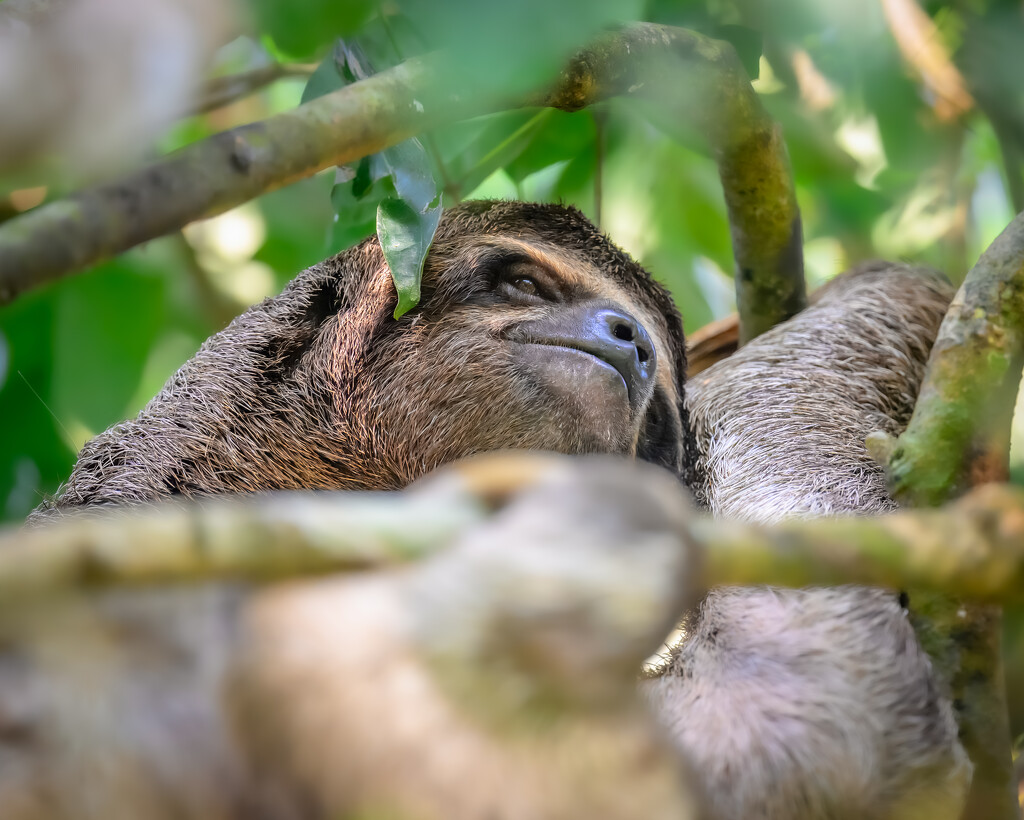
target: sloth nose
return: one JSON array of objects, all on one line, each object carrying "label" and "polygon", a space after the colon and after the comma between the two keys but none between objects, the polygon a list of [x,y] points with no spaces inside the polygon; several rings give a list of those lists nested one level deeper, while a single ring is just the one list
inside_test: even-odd
[{"label": "sloth nose", "polygon": [[638,320],[616,303],[608,301],[568,304],[546,318],[526,323],[517,327],[512,340],[529,344],[566,348],[587,353],[606,364],[620,375],[628,393],[629,402],[633,411],[638,413],[653,393],[657,359],[654,345],[648,332]]},{"label": "sloth nose", "polygon": [[620,309],[605,308],[594,311],[591,322],[593,337],[612,364],[625,366],[645,372],[638,374],[644,377],[654,356],[653,344],[647,332],[634,317]]},{"label": "sloth nose", "polygon": [[583,305],[569,310],[577,315],[570,318],[569,325],[575,337],[573,346],[592,354],[617,369],[626,384],[632,405],[640,405],[645,401],[653,387],[653,379],[656,367],[656,354],[650,335],[638,320],[619,306],[606,303]]}]

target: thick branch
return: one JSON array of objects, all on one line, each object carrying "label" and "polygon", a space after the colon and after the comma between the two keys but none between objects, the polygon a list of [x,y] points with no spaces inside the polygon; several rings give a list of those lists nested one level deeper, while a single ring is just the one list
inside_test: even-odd
[{"label": "thick branch", "polygon": [[[906,504],[934,507],[981,483],[1004,480],[1007,476],[1011,421],[1024,361],[1024,215],[1019,215],[989,247],[964,281],[943,322],[929,360],[923,385],[908,429],[896,440],[878,448],[888,452],[888,469],[895,496]],[[958,601],[940,598],[930,602],[926,616],[946,633],[946,647],[935,661],[950,682],[955,700],[960,704],[961,738],[976,768],[965,819],[1016,818],[1019,812],[1013,784],[1009,729],[1000,654],[1001,614],[997,607],[962,606]],[[1024,544],[1024,532],[1015,536]]]},{"label": "thick branch", "polygon": [[421,61],[414,60],[268,120],[236,128],[191,145],[117,181],[88,189],[5,222],[0,229],[0,304],[8,302],[23,291],[99,262],[145,241],[179,229],[191,221],[221,213],[248,200],[336,164],[344,164],[398,142],[460,110],[459,104],[451,97],[424,102],[417,96],[430,88],[430,69]]},{"label": "thick branch", "polygon": [[918,506],[934,506],[981,482],[1006,480],[1010,423],[1024,360],[1024,215],[1018,216],[991,245],[968,275],[944,319],[929,360],[926,375],[911,422],[892,448],[889,466],[894,493],[901,502]]},{"label": "thick branch", "polygon": [[298,493],[264,498],[259,502],[227,500],[191,505],[169,504],[145,511],[68,516],[43,527],[0,533],[0,599],[6,600],[53,590],[225,578],[271,579],[374,568],[414,559],[447,544],[484,518],[483,506],[473,498],[456,495],[446,497],[443,503],[423,494],[360,494],[312,495]]},{"label": "thick branch", "polygon": [[[186,147],[125,178],[41,207],[0,226],[0,305],[26,290],[84,268],[148,240],[179,229],[188,222],[220,213],[252,198],[333,165],[347,163],[447,121],[485,113],[507,105],[457,89],[451,93],[438,92],[439,59],[430,58],[408,62],[265,121],[229,131]],[[798,311],[804,304],[800,226],[787,155],[777,128],[766,115],[731,46],[681,29],[640,24],[602,39],[572,60],[553,92],[514,104],[544,104],[573,111],[614,95],[643,93],[663,97],[668,86],[687,87],[687,96],[675,100],[703,127],[716,153],[732,225],[739,300],[747,339]]]},{"label": "thick branch", "polygon": [[707,136],[717,161],[729,215],[735,263],[735,276],[742,344],[806,307],[806,290],[803,272],[802,230],[788,155],[780,130],[765,111],[732,46],[683,29],[638,24],[622,34],[603,39],[573,59],[555,91],[544,103],[567,110],[578,110],[611,94],[634,93],[672,104],[672,113],[696,124]]},{"label": "thick branch", "polygon": [[[225,499],[192,506],[169,506],[148,511],[84,518],[72,516],[39,529],[10,531],[0,536],[0,599],[58,588],[172,582],[211,578],[281,578],[333,571],[360,570],[415,559],[445,546],[486,519],[485,510],[494,506],[493,490],[453,491],[449,483],[441,491],[386,494],[274,495],[257,503]],[[858,583],[899,588],[933,589],[978,600],[1024,601],[1024,489],[991,484],[945,509],[899,513],[875,518],[816,519],[766,527],[692,517],[679,540],[704,554],[694,565],[704,567],[702,585],[763,584],[794,586]]]},{"label": "thick branch", "polygon": [[0,27],[18,23],[34,27],[46,22],[56,14],[62,12],[68,5],[69,0],[4,0],[0,13]]}]

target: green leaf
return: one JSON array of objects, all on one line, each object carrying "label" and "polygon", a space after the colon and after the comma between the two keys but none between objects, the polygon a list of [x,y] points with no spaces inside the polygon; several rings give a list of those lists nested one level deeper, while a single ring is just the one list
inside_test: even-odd
[{"label": "green leaf", "polygon": [[6,339],[0,330],[0,389],[2,389],[6,381],[10,356],[8,350]]},{"label": "green leaf", "polygon": [[[442,209],[438,186],[434,178],[426,151],[418,140],[412,139],[361,160],[354,168],[341,169],[331,193],[331,201],[335,214],[330,243],[333,251],[350,246],[372,232],[375,211],[377,230],[385,258],[392,272],[399,298],[395,313],[396,319],[418,304],[423,263],[437,227]],[[324,60],[311,77],[302,96],[304,102],[370,76],[374,73],[372,65],[359,44],[338,39],[329,58]],[[385,182],[374,191],[374,182]]]},{"label": "green leaf", "polygon": [[336,58],[336,49],[332,49],[331,53],[324,59],[310,76],[304,88],[300,102],[303,104],[337,90],[348,84],[342,73]]},{"label": "green leaf", "polygon": [[425,211],[438,195],[438,187],[433,175],[426,152],[422,144],[417,139],[409,139],[370,157],[370,177],[375,181],[390,177],[398,196],[419,212]]},{"label": "green leaf", "polygon": [[[128,259],[118,259],[95,270],[88,276],[69,279],[56,304],[55,359],[50,408],[66,425],[73,421],[97,434],[125,416],[130,399],[135,393],[150,350],[165,322],[166,279],[141,275]],[[103,390],[95,389],[98,368],[103,370]]]},{"label": "green leaf", "polygon": [[460,190],[464,193],[472,192],[486,179],[498,169],[514,162],[531,144],[543,126],[553,115],[552,109],[542,109],[504,138],[477,161],[459,181]]},{"label": "green leaf", "polygon": [[520,0],[516,2],[496,3],[477,0],[403,0],[401,9],[428,45],[446,55],[452,75],[442,80],[481,92],[513,97],[541,85],[550,84],[571,54],[609,26],[643,18],[643,3],[636,0]]},{"label": "green leaf", "polygon": [[435,234],[443,208],[439,200],[435,206],[420,213],[400,198],[390,197],[383,200],[377,208],[377,233],[385,259],[391,271],[398,295],[398,303],[394,312],[394,319],[399,318],[418,304],[420,297],[420,285],[424,261]]},{"label": "green leaf", "polygon": [[513,180],[519,183],[527,177],[552,165],[572,159],[591,145],[595,137],[595,128],[591,111],[568,113],[545,108],[546,116],[539,122],[537,131],[521,153],[505,163],[505,169]]},{"label": "green leaf", "polygon": [[[369,157],[363,157],[359,162],[352,181],[351,186],[352,194],[357,198],[362,198],[371,190],[374,180],[370,172],[371,165]],[[337,187],[345,187],[347,183],[340,183]]]},{"label": "green leaf", "polygon": [[341,183],[334,186],[331,193],[331,202],[334,212],[334,220],[330,236],[329,253],[333,254],[352,246],[375,232],[378,202],[387,194],[383,188],[378,192],[367,196],[365,191],[361,193],[354,193],[353,184]]},{"label": "green leaf", "polygon": [[377,6],[373,0],[256,0],[252,1],[260,29],[270,35],[276,45],[291,57],[305,59],[313,57],[320,48],[341,36],[350,35],[366,22]]},{"label": "green leaf", "polygon": [[[419,278],[423,260],[440,216],[439,192],[426,151],[418,140],[411,139],[376,154],[361,159],[354,169],[348,166],[330,193],[335,216],[331,239],[332,249],[341,250],[372,232],[375,213],[377,224],[388,226],[397,244],[408,249],[395,251],[393,269],[400,271],[395,277],[400,297],[398,316],[417,303],[419,296]],[[312,76],[303,96],[304,101],[373,75],[373,67],[359,43],[339,39],[328,57]],[[382,210],[377,207],[378,201],[390,195],[404,205],[412,217],[392,205]],[[374,182],[385,182],[374,191]],[[390,251],[385,250],[385,255],[391,265]],[[400,214],[396,219],[388,219],[391,213]],[[421,250],[416,250],[419,242],[423,242]]]}]

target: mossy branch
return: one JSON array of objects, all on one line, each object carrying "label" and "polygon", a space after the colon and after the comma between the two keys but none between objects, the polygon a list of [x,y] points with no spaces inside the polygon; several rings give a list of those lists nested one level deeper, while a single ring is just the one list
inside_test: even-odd
[{"label": "mossy branch", "polygon": [[909,427],[892,445],[888,467],[894,494],[902,503],[918,506],[935,506],[981,482],[1006,480],[1008,469],[1009,435],[1012,414],[1024,360],[1024,215],[1020,215],[1000,234],[969,273],[946,315],[930,356],[926,375]]},{"label": "mossy branch", "polygon": [[420,96],[432,88],[429,65],[413,59],[390,70],[266,120],[233,129],[188,146],[118,180],[93,187],[36,209],[0,225],[0,305],[10,301],[23,291],[93,265],[148,240],[174,232],[190,222],[224,212],[259,195],[311,175],[324,168],[354,160],[387,147],[459,113],[468,114],[451,95],[429,100]]},{"label": "mossy branch", "polygon": [[[490,491],[454,490],[446,483],[442,492],[421,489],[391,494],[281,494],[253,500],[220,499],[193,505],[167,505],[143,511],[70,516],[41,527],[0,533],[0,600],[60,589],[177,582],[222,578],[278,579],[329,572],[364,570],[417,559],[442,548],[485,521],[495,502]],[[679,535],[680,546],[692,543],[702,554],[694,565],[703,567],[702,588],[724,584],[822,585],[850,583],[930,589],[982,601],[1024,602],[1024,489],[992,484],[943,509],[899,513],[875,518],[822,519],[791,522],[772,527],[713,520],[694,515]]]},{"label": "mossy branch", "polygon": [[663,99],[667,88],[685,86],[690,93],[676,100],[684,115],[705,131],[717,158],[732,227],[739,302],[746,340],[796,312],[804,305],[800,223],[786,151],[777,127],[763,110],[731,46],[682,29],[640,23],[603,38],[576,55],[550,92],[519,101],[501,101],[457,87],[442,91],[442,61],[436,57],[412,60],[264,121],[230,130],[186,147],[116,181],[90,188],[22,215],[0,225],[0,305],[9,302],[25,291],[91,266],[146,241],[178,230],[189,222],[221,213],[253,198],[334,165],[348,163],[444,123],[518,105],[546,105],[573,111],[615,95],[641,94]]},{"label": "mossy branch", "polygon": [[614,94],[635,94],[671,104],[671,116],[684,119],[702,131],[714,152],[728,210],[735,265],[735,281],[742,345],[806,307],[806,289],[803,267],[801,222],[788,155],[781,131],[760,102],[732,45],[683,29],[641,23],[617,35],[606,37],[575,57],[544,104],[575,111]]},{"label": "mossy branch", "polygon": [[364,570],[416,559],[449,543],[485,517],[482,505],[470,497],[448,497],[442,504],[423,494],[313,494],[294,493],[265,497],[258,501],[220,500],[192,505],[170,503],[142,511],[123,511],[69,515],[44,526],[0,532],[0,599],[7,601],[55,590],[219,579],[277,579],[331,572]]},{"label": "mossy branch", "polygon": [[[995,240],[968,275],[948,311],[931,353],[920,394],[908,429],[895,440],[876,435],[869,444],[887,467],[895,498],[910,506],[936,506],[976,485],[1007,479],[1012,414],[1024,364],[1024,215],[1019,215]],[[976,770],[965,818],[1017,818],[1018,806],[1014,794],[1000,650],[1001,615],[997,607],[963,606],[957,601],[939,597],[927,603],[925,615],[946,634],[946,647],[936,659],[938,668],[951,682],[954,697],[961,705],[961,735]]]}]

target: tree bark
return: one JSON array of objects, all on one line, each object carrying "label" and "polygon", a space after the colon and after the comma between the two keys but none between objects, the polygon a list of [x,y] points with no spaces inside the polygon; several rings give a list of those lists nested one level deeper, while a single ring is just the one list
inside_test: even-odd
[{"label": "tree bark", "polygon": [[[518,473],[515,458],[504,454],[459,465],[443,475],[468,475],[468,479],[430,481],[423,487],[399,493],[278,494],[258,499],[217,499],[194,505],[166,504],[143,510],[70,515],[42,527],[0,533],[0,600],[62,589],[188,582],[220,578],[276,580],[330,572],[359,571],[415,560],[440,550],[485,520],[509,495],[529,486],[535,476]],[[691,515],[676,536],[699,552],[700,588],[735,584],[801,586],[858,583],[895,588],[922,588],[982,601],[1024,603],[1024,489],[1001,485],[981,487],[954,505],[938,510],[907,511],[874,518],[813,519],[763,527]],[[689,508],[685,492],[679,489],[679,507]]]},{"label": "tree bark", "polygon": [[693,120],[706,134],[718,163],[731,223],[744,340],[801,310],[805,303],[800,222],[786,150],[778,130],[761,105],[731,45],[681,29],[641,23],[602,38],[573,59],[552,90],[525,100],[501,101],[455,89],[441,90],[447,81],[439,56],[412,60],[269,119],[225,132],[188,146],[114,182],[98,185],[0,224],[0,306],[25,291],[91,266],[148,240],[177,230],[192,221],[218,214],[255,197],[337,164],[346,164],[446,122],[523,104],[577,110],[614,95],[633,94],[664,99],[667,88],[686,86],[686,95],[671,97],[673,116]]},{"label": "tree bark", "polygon": [[[894,441],[879,435],[871,444],[887,466],[895,498],[911,506],[936,506],[976,485],[1007,479],[1011,421],[1024,363],[1024,215],[1019,215],[995,240],[967,276],[944,319],[931,354],[919,398],[908,429]],[[962,704],[960,711],[962,740],[975,765],[975,777],[965,817],[970,820],[1018,818],[1019,809],[1013,777],[1001,651],[1001,612],[997,607],[970,605],[947,599],[926,599],[922,612],[947,638],[936,664],[951,682],[955,701]]]}]

